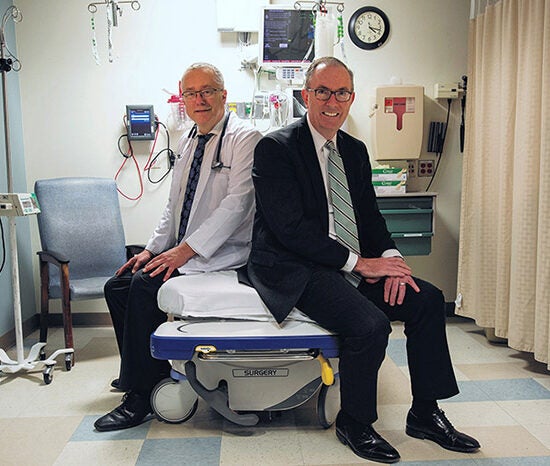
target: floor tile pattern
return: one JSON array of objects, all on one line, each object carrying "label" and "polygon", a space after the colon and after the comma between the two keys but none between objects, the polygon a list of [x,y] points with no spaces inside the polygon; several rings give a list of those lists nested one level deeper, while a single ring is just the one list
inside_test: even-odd
[{"label": "floor tile pattern", "polygon": [[[40,370],[0,375],[0,462],[3,466],[62,465],[94,466],[101,465],[201,465],[245,466],[250,465],[350,465],[367,464],[336,439],[333,427],[325,430],[318,423],[314,399],[299,408],[263,418],[254,428],[237,426],[225,420],[200,400],[196,414],[184,424],[167,424],[154,419],[135,428],[117,432],[99,433],[93,429],[94,420],[120,403],[121,394],[110,388],[110,381],[117,376],[119,363],[113,331],[109,328],[75,328],[76,364],[70,372],[56,366],[52,384],[44,385]],[[448,336],[461,394],[439,403],[456,427],[478,438],[483,448],[477,453],[469,455],[446,451],[431,442],[410,438],[404,433],[404,422],[410,401],[405,342],[402,325],[394,324],[386,359],[382,366],[379,385],[379,421],[374,425],[400,452],[403,464],[410,466],[494,466],[534,466],[550,464],[550,374],[545,365],[534,361],[531,355],[517,352],[503,345],[489,343],[480,329],[467,319],[451,318],[448,325]],[[47,349],[50,354],[62,344],[63,329],[51,329]],[[25,340],[26,352],[37,340],[36,332]],[[13,359],[15,350],[7,351]]]}]

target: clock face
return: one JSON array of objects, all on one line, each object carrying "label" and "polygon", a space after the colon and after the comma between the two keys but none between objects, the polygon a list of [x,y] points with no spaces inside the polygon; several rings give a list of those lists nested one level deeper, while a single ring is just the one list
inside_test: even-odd
[{"label": "clock face", "polygon": [[357,36],[359,38],[364,42],[369,43],[375,43],[381,38],[385,30],[385,26],[384,22],[379,14],[374,12],[367,12],[359,16],[356,21],[354,29]]},{"label": "clock face", "polygon": [[374,49],[380,47],[387,39],[389,35],[389,21],[386,15],[380,9],[373,7],[363,7],[356,11],[352,16],[349,23],[348,31],[354,44],[363,49]]}]

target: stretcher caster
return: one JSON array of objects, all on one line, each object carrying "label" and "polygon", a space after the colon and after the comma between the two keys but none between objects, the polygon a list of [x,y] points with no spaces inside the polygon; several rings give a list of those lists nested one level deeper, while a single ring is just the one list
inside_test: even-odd
[{"label": "stretcher caster", "polygon": [[43,380],[46,385],[49,385],[53,380],[53,373],[54,365],[48,365],[44,368],[43,373]]},{"label": "stretcher caster", "polygon": [[317,412],[319,421],[322,427],[326,429],[332,426],[335,421],[340,408],[340,388],[339,377],[335,376],[333,385],[322,385],[319,394],[317,402]]},{"label": "stretcher caster", "polygon": [[65,367],[66,371],[70,371],[72,369],[73,363],[73,353],[69,353],[65,355]]},{"label": "stretcher caster", "polygon": [[171,378],[167,378],[160,381],[153,390],[150,399],[152,408],[158,419],[165,422],[175,424],[184,422],[191,418],[197,410],[198,402],[198,396],[187,380],[183,380],[177,381]]}]

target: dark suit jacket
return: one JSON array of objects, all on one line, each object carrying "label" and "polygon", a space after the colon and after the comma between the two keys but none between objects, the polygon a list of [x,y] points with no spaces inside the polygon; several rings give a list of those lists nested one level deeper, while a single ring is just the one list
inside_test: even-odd
[{"label": "dark suit jacket", "polygon": [[[252,248],[248,263],[248,278],[279,323],[282,322],[296,304],[314,270],[320,267],[338,271],[346,262],[349,254],[348,249],[328,236],[328,206],[322,175],[310,130],[305,115],[301,120],[267,135],[257,144],[254,155],[253,178],[256,194],[256,213],[254,223]],[[362,257],[379,257],[385,249],[395,248],[395,243],[391,239],[384,220],[377,207],[369,159],[365,144],[340,130],[337,135],[337,147],[342,156],[357,222]]]}]

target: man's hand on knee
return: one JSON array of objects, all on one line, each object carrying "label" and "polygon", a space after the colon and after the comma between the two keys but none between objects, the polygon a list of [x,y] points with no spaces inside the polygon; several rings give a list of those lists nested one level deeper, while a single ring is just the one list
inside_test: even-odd
[{"label": "man's hand on knee", "polygon": [[144,272],[149,273],[151,277],[164,273],[163,281],[168,280],[172,275],[174,271],[188,262],[197,253],[185,242],[164,252],[154,258],[155,259],[150,260],[144,268]]},{"label": "man's hand on knee", "polygon": [[392,306],[396,304],[400,306],[403,302],[407,291],[407,284],[417,293],[421,290],[410,275],[408,276],[398,277],[387,277],[384,284],[384,301]]},{"label": "man's hand on knee", "polygon": [[373,279],[387,277],[400,277],[408,275],[411,275],[412,271],[410,268],[401,257],[390,257],[386,258],[382,257],[378,258],[367,258],[359,257],[353,271],[358,273],[365,278]]},{"label": "man's hand on knee", "polygon": [[137,272],[143,265],[150,261],[154,254],[145,249],[143,251],[135,255],[131,258],[123,265],[116,271],[116,275],[120,276],[125,270],[130,269],[133,274]]}]

